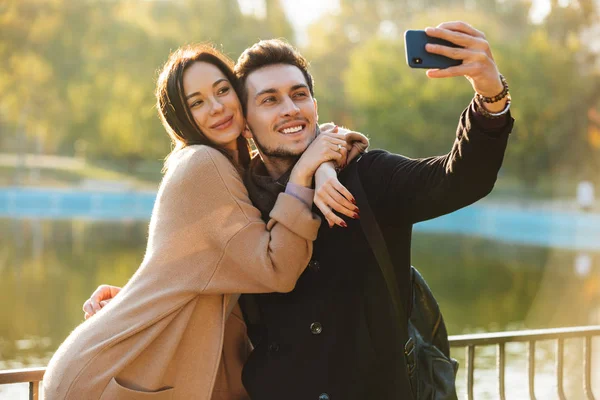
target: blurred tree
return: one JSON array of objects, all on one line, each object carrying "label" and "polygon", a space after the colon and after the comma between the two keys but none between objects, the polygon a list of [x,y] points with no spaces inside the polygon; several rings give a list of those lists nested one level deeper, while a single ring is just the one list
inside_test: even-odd
[{"label": "blurred tree", "polygon": [[[553,174],[560,169],[569,173],[578,169],[587,159],[577,157],[590,153],[585,112],[589,104],[595,104],[600,95],[599,81],[588,63],[580,61],[590,53],[579,35],[571,33],[568,40],[549,34],[548,25],[536,26],[528,22],[530,3],[525,1],[480,2],[465,16],[465,8],[406,13],[401,23],[389,24],[374,9],[389,8],[387,15],[394,15],[394,6],[385,1],[376,1],[371,10],[363,9],[364,13],[353,12],[365,2],[358,0],[343,1],[340,14],[325,17],[311,28],[312,39],[307,49],[315,75],[320,113],[323,119],[350,125],[371,135],[373,145],[416,157],[444,153],[450,148],[458,115],[473,95],[470,85],[462,79],[428,80],[422,71],[412,70],[406,66],[402,33],[407,27],[426,27],[445,21],[465,19],[486,33],[501,71],[507,76],[515,99],[513,114],[518,121],[503,170],[531,186],[541,177]],[[359,31],[360,41],[355,43],[348,31],[353,19],[362,14],[367,24]],[[366,29],[377,25],[378,20],[380,29]],[[419,9],[416,4],[411,10]]]},{"label": "blurred tree", "polygon": [[294,32],[292,27],[286,16],[280,0],[265,0],[266,14],[266,23],[270,31],[272,37],[285,38],[290,42],[294,42]]},{"label": "blurred tree", "polygon": [[[324,16],[308,30],[309,45],[302,51],[311,62],[322,121],[329,120],[371,133],[374,145],[416,157],[448,151],[458,114],[473,95],[470,86],[460,79],[431,81],[421,72],[405,67],[403,33],[407,28],[420,28],[447,20],[465,19],[486,32],[503,73],[508,77],[515,100],[513,113],[519,121],[505,162],[505,171],[530,183],[567,163],[570,169],[577,169],[590,157],[599,162],[593,134],[589,134],[586,112],[600,101],[597,53],[592,52],[584,35],[598,28],[596,8],[592,0],[581,0],[564,3],[553,2],[550,14],[539,27],[528,22],[530,0],[481,1],[447,0],[341,0],[339,12]],[[7,0],[0,5],[0,117],[3,148],[71,155],[85,147],[85,154],[93,158],[123,160],[133,170],[140,160],[159,160],[169,151],[168,139],[156,116],[153,92],[157,71],[173,49],[185,43],[213,41],[234,59],[258,39],[283,36],[294,43],[293,31],[279,0],[265,0],[265,18],[242,14],[237,0],[125,1]]]},{"label": "blurred tree", "polygon": [[186,43],[212,41],[235,60],[244,49],[260,38],[284,36],[293,41],[292,29],[278,1],[270,1],[267,8],[267,23],[259,23],[256,16],[242,15],[237,0],[131,1],[7,0],[0,13],[0,89],[4,93],[0,100],[0,116],[4,128],[21,136],[2,143],[14,149],[21,147],[33,152],[32,140],[43,141],[44,152],[71,155],[75,153],[75,143],[85,144],[87,156],[94,158],[109,158],[122,160],[133,170],[142,159],[160,159],[169,152],[169,141],[156,115],[154,89],[157,71],[166,60],[169,52]]}]

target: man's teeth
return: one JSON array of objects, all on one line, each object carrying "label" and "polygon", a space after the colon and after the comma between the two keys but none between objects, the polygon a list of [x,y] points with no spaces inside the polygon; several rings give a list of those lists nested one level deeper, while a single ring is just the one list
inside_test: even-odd
[{"label": "man's teeth", "polygon": [[304,128],[301,126],[297,126],[295,127],[287,128],[282,130],[281,132],[285,134],[289,134],[298,132]]}]

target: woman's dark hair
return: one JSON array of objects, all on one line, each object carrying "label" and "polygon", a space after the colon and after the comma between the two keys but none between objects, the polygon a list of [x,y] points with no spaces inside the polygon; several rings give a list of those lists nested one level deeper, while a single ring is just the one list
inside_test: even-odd
[{"label": "woman's dark hair", "polygon": [[[210,141],[199,128],[196,123],[185,99],[183,84],[183,77],[187,68],[197,62],[204,62],[212,64],[220,70],[230,82],[233,88],[237,87],[237,80],[233,72],[233,61],[213,46],[208,44],[194,44],[182,47],[173,52],[169,57],[158,77],[156,91],[157,107],[161,121],[171,139],[173,147],[171,152],[166,158],[165,169],[167,168],[169,158],[177,151],[187,146],[198,144],[207,145],[217,149],[233,161],[232,156],[223,149]],[[251,156],[249,144],[245,138],[240,135],[238,142],[239,159],[240,163],[239,167],[244,168],[248,166]]]}]

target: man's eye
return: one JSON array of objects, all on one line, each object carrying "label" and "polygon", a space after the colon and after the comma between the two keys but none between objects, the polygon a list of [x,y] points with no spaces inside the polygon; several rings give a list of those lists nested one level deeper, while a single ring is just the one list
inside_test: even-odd
[{"label": "man's eye", "polygon": [[273,97],[268,97],[264,99],[263,99],[262,103],[264,104],[268,103],[272,103],[275,102],[275,98]]},{"label": "man's eye", "polygon": [[307,94],[303,92],[299,92],[295,94],[294,97],[307,97]]}]

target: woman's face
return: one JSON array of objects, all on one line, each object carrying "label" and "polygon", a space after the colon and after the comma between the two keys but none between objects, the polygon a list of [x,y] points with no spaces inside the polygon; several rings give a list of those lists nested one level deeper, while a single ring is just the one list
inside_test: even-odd
[{"label": "woman's face", "polygon": [[184,72],[183,81],[184,96],[196,123],[205,136],[216,145],[231,150],[237,150],[237,139],[245,126],[241,105],[233,86],[219,68],[210,63],[198,61],[189,66]]}]

